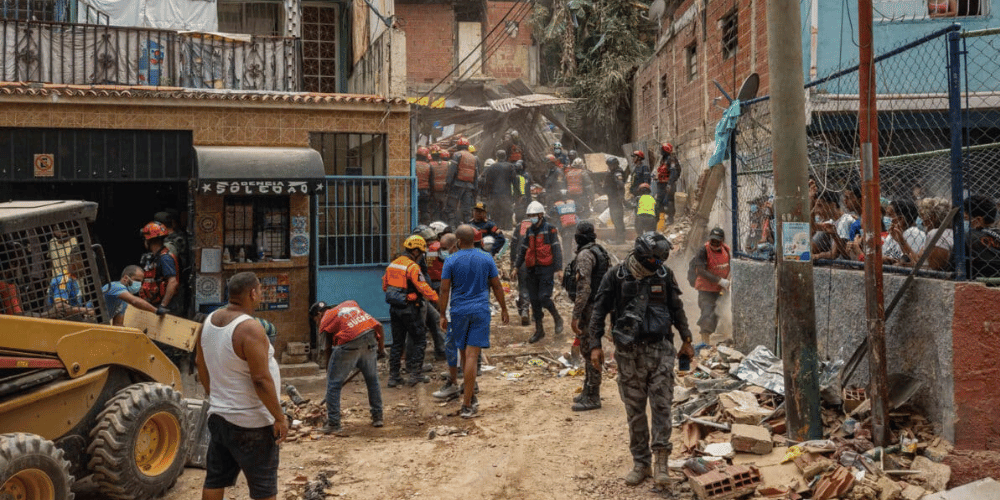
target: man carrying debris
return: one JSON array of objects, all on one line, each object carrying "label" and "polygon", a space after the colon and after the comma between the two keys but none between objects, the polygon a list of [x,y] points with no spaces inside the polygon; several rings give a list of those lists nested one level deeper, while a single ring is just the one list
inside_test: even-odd
[{"label": "man carrying debris", "polygon": [[[582,353],[590,353],[589,337],[584,331],[589,325],[598,286],[609,267],[610,258],[606,250],[596,242],[596,233],[593,224],[588,221],[582,221],[577,227],[574,237],[577,247],[577,253],[563,277],[563,284],[574,303],[571,326]],[[585,363],[585,376],[583,390],[574,400],[572,411],[585,411],[601,408],[600,396],[601,372],[589,363]]]},{"label": "man carrying debris", "polygon": [[103,286],[102,291],[105,297],[105,301],[114,326],[122,326],[124,322],[124,315],[128,305],[151,312],[156,312],[156,307],[139,297],[144,275],[143,269],[136,265],[129,265],[124,268],[119,281],[114,281]]},{"label": "man carrying debris", "polygon": [[563,322],[552,299],[555,274],[562,279],[562,252],[560,244],[558,230],[545,221],[544,207],[538,202],[532,202],[527,209],[527,216],[531,222],[521,242],[514,268],[518,269],[522,265],[526,266],[527,284],[535,326],[535,332],[528,342],[535,343],[544,338],[545,332],[542,323],[544,313],[543,308],[549,311],[554,320],[556,336],[563,332]]},{"label": "man carrying debris", "polygon": [[[618,385],[626,410],[634,468],[625,478],[626,484],[636,486],[652,475],[650,447],[656,455],[656,473],[654,479],[661,488],[669,488],[668,460],[672,449],[670,441],[673,376],[675,352],[671,327],[677,328],[683,342],[680,354],[693,355],[690,332],[680,296],[681,292],[672,272],[665,264],[672,246],[663,235],[648,231],[637,238],[633,249],[621,264],[614,266],[604,275],[594,302],[594,310],[589,327],[590,357],[595,369],[602,370],[605,357],[601,345],[607,315],[611,314],[612,334],[619,373]],[[646,415],[647,399],[652,415],[652,442]]]},{"label": "man carrying debris", "polygon": [[[426,241],[420,236],[411,234],[403,243],[404,253],[393,261],[387,268],[382,280],[386,301],[390,306],[390,315],[393,338],[389,359],[389,380],[387,384],[390,388],[402,385],[403,381],[400,376],[401,361],[406,348],[407,371],[411,375],[407,385],[414,386],[420,382],[429,382],[429,378],[422,374],[424,354],[427,341],[423,307],[425,298],[432,303],[438,301],[438,295],[427,283],[418,262],[427,249]],[[408,337],[413,337],[410,341],[408,346]]]},{"label": "man carrying debris", "polygon": [[709,240],[699,249],[694,262],[697,276],[693,285],[698,292],[698,304],[701,312],[698,324],[703,343],[711,345],[710,337],[716,331],[719,317],[716,310],[718,300],[722,295],[724,289],[729,287],[730,259],[731,255],[730,248],[724,243],[725,233],[723,229],[716,227],[709,232]]},{"label": "man carrying debris", "polygon": [[452,218],[448,222],[457,226],[460,222],[461,215],[469,212],[475,202],[478,183],[479,162],[476,156],[469,150],[471,146],[467,138],[462,137],[457,142],[457,149],[450,163],[446,185],[448,193],[448,202],[449,214]]},{"label": "man carrying debris", "polygon": [[[456,347],[461,354],[463,362],[464,382],[463,404],[459,414],[463,418],[473,418],[478,411],[478,402],[475,396],[477,365],[481,349],[490,347],[489,338],[491,317],[489,295],[491,289],[500,306],[502,323],[508,325],[509,319],[504,294],[495,262],[489,255],[474,248],[475,228],[469,225],[461,225],[456,232],[459,244],[459,251],[451,255],[445,263],[442,275],[441,291],[438,306],[442,316],[442,328],[447,329],[449,381],[435,396],[447,398],[457,393],[457,359],[454,359]],[[450,324],[447,316],[450,300]]]},{"label": "man carrying debris", "polygon": [[377,359],[385,356],[383,325],[366,312],[355,301],[347,300],[330,309],[324,304],[310,308],[310,315],[319,332],[326,337],[329,355],[327,389],[326,393],[327,421],[321,431],[327,434],[341,431],[340,398],[342,387],[355,367],[363,375],[367,388],[372,427],[383,427],[383,407],[377,371]]},{"label": "man carrying debris", "polygon": [[240,272],[228,280],[229,301],[227,306],[207,316],[196,346],[197,373],[210,403],[208,425],[211,436],[206,459],[206,472],[202,500],[223,500],[226,488],[234,485],[241,470],[248,482],[250,498],[272,500],[277,497],[277,474],[279,462],[279,444],[284,441],[288,431],[288,422],[279,402],[277,390],[280,385],[280,375],[274,352],[261,324],[252,317],[263,296],[259,280],[253,272]]}]

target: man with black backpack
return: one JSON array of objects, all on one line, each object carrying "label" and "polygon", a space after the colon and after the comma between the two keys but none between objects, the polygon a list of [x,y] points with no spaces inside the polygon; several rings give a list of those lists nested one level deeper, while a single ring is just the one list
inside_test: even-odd
[{"label": "man with black backpack", "polygon": [[[577,247],[576,257],[569,263],[564,274],[563,285],[574,302],[571,327],[576,336],[576,342],[580,343],[581,353],[590,353],[590,346],[584,329],[588,328],[593,309],[593,303],[599,285],[610,264],[610,259],[606,250],[596,242],[596,234],[593,224],[587,220],[578,224],[574,237]],[[600,392],[601,374],[591,363],[585,363],[585,378],[582,392],[574,398],[573,411],[585,411],[601,408]]]}]

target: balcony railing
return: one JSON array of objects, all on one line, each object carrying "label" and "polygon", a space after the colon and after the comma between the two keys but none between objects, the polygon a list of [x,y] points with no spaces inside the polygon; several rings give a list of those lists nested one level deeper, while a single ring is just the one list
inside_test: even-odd
[{"label": "balcony railing", "polygon": [[177,86],[191,88],[246,90],[301,91],[301,41],[295,38],[242,35],[229,35],[128,27],[36,21],[0,20],[0,81],[17,81],[65,84],[103,84],[137,86]]},{"label": "balcony railing", "polygon": [[85,0],[0,0],[0,19],[28,21],[76,22],[103,25],[110,25],[110,18],[108,14]]}]

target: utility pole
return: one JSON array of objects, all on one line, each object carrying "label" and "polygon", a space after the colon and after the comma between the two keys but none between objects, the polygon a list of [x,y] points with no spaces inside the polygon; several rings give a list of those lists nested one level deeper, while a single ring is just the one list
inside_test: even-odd
[{"label": "utility pole", "polygon": [[881,216],[880,205],[878,127],[876,99],[875,70],[873,50],[873,15],[872,0],[858,0],[859,24],[859,112],[858,119],[860,150],[860,162],[863,196],[862,223],[865,247],[865,287],[866,319],[869,343],[870,393],[873,422],[873,441],[876,446],[888,446],[887,418],[888,410],[888,376],[887,378],[881,240]]},{"label": "utility pole", "polygon": [[775,209],[778,223],[777,284],[777,319],[784,369],[788,438],[797,441],[821,438],[823,429],[821,423],[813,271],[809,249],[796,249],[793,243],[804,232],[806,241],[810,240],[811,209],[808,191],[808,161],[806,145],[804,83],[802,59],[801,24],[798,0],[768,0],[767,9],[769,63],[775,192]]}]

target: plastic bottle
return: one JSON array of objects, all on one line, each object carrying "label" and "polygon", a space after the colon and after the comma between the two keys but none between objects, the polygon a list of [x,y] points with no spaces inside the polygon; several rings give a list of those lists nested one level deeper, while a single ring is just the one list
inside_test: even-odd
[{"label": "plastic bottle", "polygon": [[240,263],[245,263],[246,261],[246,256],[245,249],[241,247],[239,250],[237,257],[237,261]]}]

